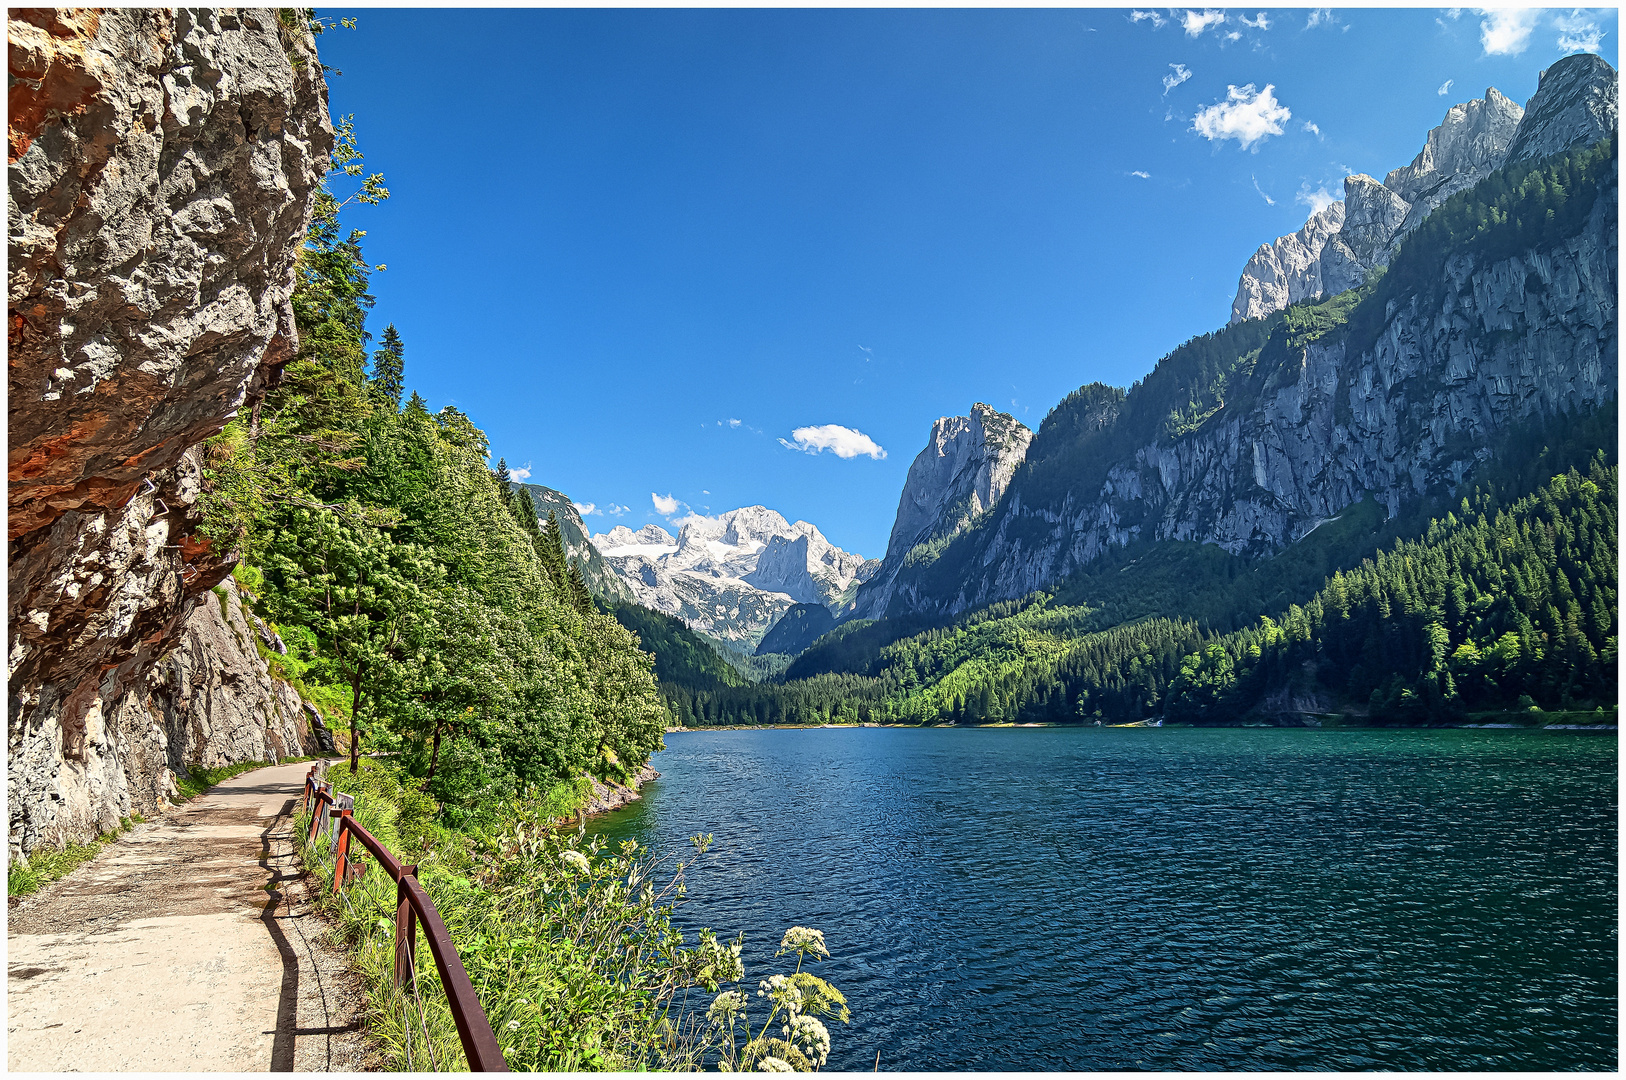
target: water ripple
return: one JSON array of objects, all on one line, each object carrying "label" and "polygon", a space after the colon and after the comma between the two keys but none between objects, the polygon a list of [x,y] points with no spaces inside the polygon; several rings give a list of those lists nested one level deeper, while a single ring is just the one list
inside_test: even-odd
[{"label": "water ripple", "polygon": [[694,866],[681,923],[747,933],[748,972],[766,972],[782,929],[795,923],[823,928],[835,957],[819,971],[847,993],[855,1018],[834,1036],[833,1069],[912,1069],[1614,1069],[1617,1060],[1616,740],[1540,733],[1137,729],[828,730],[676,733],[653,763],[664,774],[639,804],[601,820],[601,829],[675,853],[695,831],[715,834],[714,855]]}]

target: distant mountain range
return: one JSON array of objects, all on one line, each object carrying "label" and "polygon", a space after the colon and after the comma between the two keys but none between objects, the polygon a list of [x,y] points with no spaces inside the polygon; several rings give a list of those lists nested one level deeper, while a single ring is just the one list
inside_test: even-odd
[{"label": "distant mountain range", "polygon": [[858,586],[874,574],[880,564],[836,547],[813,525],[804,521],[791,522],[765,506],[750,506],[711,517],[691,515],[680,522],[677,537],[653,523],[636,531],[621,525],[590,539],[608,572],[642,606],[678,617],[693,630],[742,653],[750,653],[786,611],[799,603],[836,608],[849,604]]}]

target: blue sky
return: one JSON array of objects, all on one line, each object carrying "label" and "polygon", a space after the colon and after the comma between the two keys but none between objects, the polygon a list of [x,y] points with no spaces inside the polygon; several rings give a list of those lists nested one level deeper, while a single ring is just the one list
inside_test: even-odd
[{"label": "blue sky", "polygon": [[353,114],[368,168],[386,174],[390,201],[346,212],[376,264],[374,334],[393,321],[406,340],[407,382],[436,408],[454,403],[489,432],[495,455],[587,506],[592,531],[759,503],[812,523],[846,550],[882,555],[907,469],[936,419],[984,400],[1036,429],[1051,405],[1086,381],[1129,385],[1179,342],[1225,324],[1241,267],[1257,246],[1293,229],[1351,171],[1377,175],[1409,162],[1448,107],[1495,87],[1522,104],[1535,91],[1539,70],[1571,51],[1589,47],[1618,67],[1616,12],[1245,9],[993,11],[322,10],[360,23],[321,37],[335,114]]}]

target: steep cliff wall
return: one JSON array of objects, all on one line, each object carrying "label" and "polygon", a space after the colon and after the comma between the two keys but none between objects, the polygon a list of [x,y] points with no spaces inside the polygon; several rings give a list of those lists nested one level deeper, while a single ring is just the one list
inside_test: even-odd
[{"label": "steep cliff wall", "polygon": [[[1101,426],[1106,435],[1080,453],[1098,463],[1082,476],[1076,463],[1021,471],[991,521],[960,539],[936,563],[899,576],[889,611],[953,613],[1054,585],[1113,546],[1146,539],[1212,542],[1236,554],[1269,555],[1369,494],[1395,511],[1406,499],[1447,490],[1492,452],[1498,435],[1519,421],[1605,407],[1616,398],[1618,375],[1617,183],[1610,174],[1575,234],[1494,259],[1463,245],[1446,253],[1439,279],[1381,303],[1366,333],[1273,333],[1262,347],[1238,347],[1212,408],[1186,423],[1153,425],[1136,444],[1112,414]],[[1261,325],[1255,321],[1225,330],[1231,336]]]},{"label": "steep cliff wall", "polygon": [[1618,77],[1602,58],[1584,53],[1564,57],[1542,73],[1537,91],[1523,109],[1492,87],[1483,98],[1452,106],[1410,165],[1391,171],[1381,184],[1365,174],[1346,177],[1341,226],[1329,231],[1318,213],[1298,232],[1261,247],[1243,269],[1230,322],[1264,316],[1298,302],[1359,286],[1373,270],[1385,266],[1399,243],[1452,195],[1469,188],[1505,164],[1542,159],[1577,145],[1589,145],[1611,134],[1618,121]]},{"label": "steep cliff wall", "polygon": [[917,547],[953,538],[978,516],[994,507],[1000,501],[1034,437],[1031,431],[1013,418],[979,402],[966,417],[943,417],[935,422],[925,447],[912,462],[906,479],[886,554],[873,578],[858,588],[851,613],[862,618],[880,617],[891,602],[895,581]]},{"label": "steep cliff wall", "polygon": [[191,655],[194,607],[230,572],[231,562],[196,535],[201,474],[196,446],[264,392],[297,345],[291,305],[292,269],[332,141],[320,68],[308,30],[283,24],[274,10],[13,9],[7,26],[11,81],[9,143],[9,620],[8,777],[11,854],[92,834],[133,809],[151,809],[167,790],[169,765],[220,743],[179,746],[143,698],[162,657]]}]

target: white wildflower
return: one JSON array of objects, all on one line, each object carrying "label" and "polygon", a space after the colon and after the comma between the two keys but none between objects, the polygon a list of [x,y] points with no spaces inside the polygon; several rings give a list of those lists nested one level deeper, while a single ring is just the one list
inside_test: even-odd
[{"label": "white wildflower", "polygon": [[590,867],[587,857],[580,852],[572,850],[565,850],[561,856],[564,863],[571,868],[581,873],[587,873]]},{"label": "white wildflower", "polygon": [[785,1038],[809,1057],[817,1065],[822,1066],[827,1060],[830,1050],[830,1037],[827,1029],[821,1021],[811,1016],[802,1015],[794,1017],[784,1029]]},{"label": "white wildflower", "polygon": [[785,934],[781,943],[780,952],[795,951],[820,957],[829,957],[829,953],[825,945],[823,933],[819,930],[805,927],[793,926]]},{"label": "white wildflower", "polygon": [[784,1008],[793,1017],[800,1012],[802,999],[801,991],[788,977],[780,975],[774,975],[760,982],[759,996],[767,996],[775,1006]]},{"label": "white wildflower", "polygon": [[518,1030],[521,1025],[518,1020],[510,1020],[507,1025],[507,1029],[511,1031]]},{"label": "white wildflower", "polygon": [[716,997],[707,1012],[708,1019],[719,1026],[727,1025],[737,1014],[743,1012],[748,1002],[746,994],[736,991],[725,991]]},{"label": "white wildflower", "polygon": [[770,1056],[764,1056],[757,1064],[757,1071],[768,1072],[782,1072],[787,1073],[796,1071],[791,1065],[778,1057]]}]

